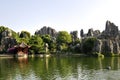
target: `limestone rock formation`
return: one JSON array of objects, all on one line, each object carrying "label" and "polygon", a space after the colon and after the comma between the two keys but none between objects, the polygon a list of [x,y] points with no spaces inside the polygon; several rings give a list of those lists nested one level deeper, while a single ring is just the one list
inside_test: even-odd
[{"label": "limestone rock formation", "polygon": [[102,41],[98,39],[97,39],[94,44],[93,51],[94,52],[102,53],[101,52],[102,46],[101,48],[102,44]]},{"label": "limestone rock formation", "polygon": [[12,34],[11,30],[4,30],[6,31],[2,32],[2,35],[0,48],[1,52],[3,50],[8,50],[6,49],[13,47],[16,43],[17,45],[16,39],[12,38]]},{"label": "limestone rock formation", "polygon": [[95,32],[92,28],[90,29],[89,29],[87,34],[84,34],[84,32],[82,28],[80,32],[80,37],[83,38],[85,38],[96,37],[96,38],[101,34],[99,30],[95,30]]},{"label": "limestone rock formation", "polygon": [[118,26],[116,26],[113,22],[112,24],[109,20],[108,22],[107,20],[106,25],[105,31],[103,31],[100,37],[102,39],[115,39],[119,37],[119,31]]},{"label": "limestone rock formation", "polygon": [[80,37],[83,38],[84,36],[84,32],[82,28],[80,31]]},{"label": "limestone rock formation", "polygon": [[93,29],[91,29],[93,28],[89,29],[87,35],[88,37],[92,37],[93,35]]},{"label": "limestone rock formation", "polygon": [[113,23],[112,23],[109,21],[107,21],[106,24],[106,28],[97,38],[97,40],[94,45],[93,52],[97,52],[105,54],[106,53],[111,53],[120,54],[120,40],[118,39],[120,39],[118,26],[117,26]]},{"label": "limestone rock formation", "polygon": [[34,33],[37,34],[44,35],[48,34],[53,37],[56,37],[57,33],[58,32],[54,29],[53,28],[44,26],[44,27]]},{"label": "limestone rock formation", "polygon": [[78,38],[78,31],[73,31],[69,34],[71,34],[73,42],[77,40]]}]

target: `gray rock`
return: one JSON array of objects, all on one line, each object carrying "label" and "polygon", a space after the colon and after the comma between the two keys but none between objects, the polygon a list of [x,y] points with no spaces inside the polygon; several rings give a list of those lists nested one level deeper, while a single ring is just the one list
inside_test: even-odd
[{"label": "gray rock", "polygon": [[100,34],[100,30],[95,30],[94,32],[93,30],[93,35],[94,37],[98,37],[101,33]]},{"label": "gray rock", "polygon": [[35,34],[45,35],[48,34],[53,37],[56,37],[57,33],[58,32],[54,29],[53,28],[44,26],[44,27],[39,30],[36,31]]},{"label": "gray rock", "polygon": [[82,28],[80,31],[80,37],[83,38],[84,36],[84,32]]},{"label": "gray rock", "polygon": [[93,35],[93,29],[91,29],[93,28],[89,29],[87,35],[88,37],[92,37]]},{"label": "gray rock", "polygon": [[3,50],[7,50],[7,49],[12,47],[17,44],[17,43],[16,39],[12,38],[12,34],[11,30],[4,30],[6,31],[2,32],[2,35],[0,48],[1,52]]},{"label": "gray rock", "polygon": [[98,39],[97,39],[94,45],[93,52],[96,52],[101,53],[102,43],[102,41]]},{"label": "gray rock", "polygon": [[71,34],[73,42],[77,40],[78,38],[78,31],[73,31],[69,34]]},{"label": "gray rock", "polygon": [[105,54],[108,53],[113,53],[113,45],[112,40],[102,40],[101,53]]},{"label": "gray rock", "polygon": [[112,24],[109,20],[108,22],[107,20],[106,25],[105,31],[103,31],[100,37],[100,38],[107,39],[115,39],[119,37],[119,33],[118,26],[116,26],[113,22]]}]

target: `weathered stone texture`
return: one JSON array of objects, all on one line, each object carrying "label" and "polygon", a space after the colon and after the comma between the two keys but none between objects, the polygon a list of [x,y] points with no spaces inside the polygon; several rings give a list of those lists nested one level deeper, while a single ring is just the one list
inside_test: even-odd
[{"label": "weathered stone texture", "polygon": [[77,40],[78,38],[78,31],[73,31],[69,34],[71,34],[73,42]]},{"label": "weathered stone texture", "polygon": [[111,53],[120,54],[120,42],[119,38],[120,40],[119,34],[120,36],[118,27],[109,21],[107,21],[106,24],[106,29],[97,37],[97,41],[96,41],[94,46],[93,51],[103,53],[103,54],[106,53]]},{"label": "weathered stone texture", "polygon": [[2,35],[0,48],[1,52],[3,49],[6,50],[9,48],[13,47],[16,43],[17,45],[16,39],[12,38],[12,34],[11,30],[4,30],[6,31],[2,32]]},{"label": "weathered stone texture", "polygon": [[37,34],[44,35],[48,34],[53,37],[56,37],[57,33],[58,32],[54,29],[53,28],[44,26],[44,27],[34,33]]}]

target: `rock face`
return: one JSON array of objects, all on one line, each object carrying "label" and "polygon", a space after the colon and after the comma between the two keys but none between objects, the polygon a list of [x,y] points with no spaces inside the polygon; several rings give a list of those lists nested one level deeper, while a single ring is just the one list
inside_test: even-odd
[{"label": "rock face", "polygon": [[57,33],[56,30],[50,27],[47,27],[45,26],[39,30],[34,33],[37,34],[44,35],[48,34],[53,37],[56,37]]},{"label": "rock face", "polygon": [[120,40],[118,39],[120,39],[118,26],[114,25],[114,23],[112,23],[109,21],[106,22],[106,27],[105,31],[102,32],[97,38],[97,40],[94,45],[93,52],[97,52],[105,54],[107,53],[111,53],[120,54]]},{"label": "rock face", "polygon": [[71,34],[73,42],[77,40],[78,38],[78,31],[73,31],[69,34]]},{"label": "rock face", "polygon": [[93,29],[91,29],[93,28],[89,29],[87,35],[88,37],[93,36]]},{"label": "rock face", "polygon": [[96,37],[96,38],[101,34],[99,30],[95,30],[95,32],[92,28],[90,29],[89,29],[87,34],[84,34],[84,32],[82,28],[80,32],[80,37],[83,38],[85,38]]},{"label": "rock face", "polygon": [[16,39],[12,38],[12,34],[11,30],[4,30],[6,31],[2,32],[2,36],[0,48],[0,51],[4,50],[8,50],[6,49],[13,47],[16,43],[17,45]]},{"label": "rock face", "polygon": [[105,31],[102,32],[101,36],[98,36],[102,39],[115,39],[119,37],[119,33],[118,26],[117,26],[113,23],[112,23],[109,21],[106,22],[106,27]]},{"label": "rock face", "polygon": [[84,32],[82,28],[80,31],[80,37],[83,38],[84,36]]}]

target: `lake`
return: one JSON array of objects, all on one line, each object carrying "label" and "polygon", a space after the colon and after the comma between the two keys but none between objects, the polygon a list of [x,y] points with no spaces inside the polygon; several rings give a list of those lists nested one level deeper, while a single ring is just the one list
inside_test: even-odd
[{"label": "lake", "polygon": [[[73,56],[75,57],[70,56],[64,57],[56,56],[58,57],[53,56],[55,57],[43,58],[38,57],[30,58],[26,58],[28,59],[22,58],[0,58],[0,80],[120,80],[120,58],[118,57],[111,57],[103,58],[85,57],[79,57]],[[110,66],[111,68],[110,70],[106,69],[107,66]]]}]

